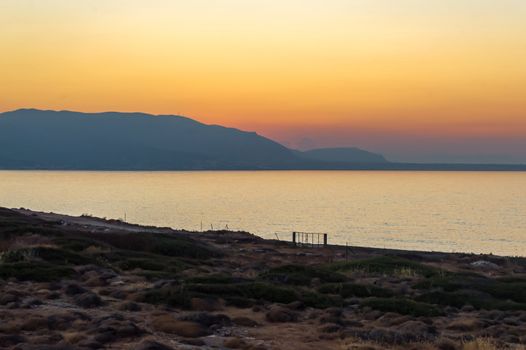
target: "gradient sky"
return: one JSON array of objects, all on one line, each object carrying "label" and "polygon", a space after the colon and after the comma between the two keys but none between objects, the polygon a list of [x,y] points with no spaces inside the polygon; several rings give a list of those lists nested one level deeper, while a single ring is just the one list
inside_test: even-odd
[{"label": "gradient sky", "polygon": [[521,0],[135,0],[0,0],[0,111],[25,107],[87,111],[137,111],[161,114],[181,114],[209,123],[226,125],[254,131],[293,147],[356,146],[383,153],[393,160],[416,161],[462,161],[479,160],[526,163],[526,1]]}]

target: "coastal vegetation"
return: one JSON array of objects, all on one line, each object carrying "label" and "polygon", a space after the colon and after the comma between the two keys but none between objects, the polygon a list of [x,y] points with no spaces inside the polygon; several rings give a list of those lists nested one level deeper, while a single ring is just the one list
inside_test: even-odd
[{"label": "coastal vegetation", "polygon": [[[274,324],[287,323],[293,330],[310,329],[309,340],[319,348],[331,348],[345,344],[372,348],[401,347],[448,349],[479,349],[482,344],[511,348],[526,341],[526,271],[524,259],[464,254],[429,253],[357,248],[350,255],[341,247],[301,248],[285,242],[263,240],[247,233],[222,231],[197,233],[140,227],[93,218],[45,217],[29,212],[0,209],[0,322],[0,346],[6,347],[29,343],[40,344],[55,342],[75,348],[106,347],[123,347],[154,342],[161,344],[210,344],[213,335],[225,344],[244,344],[242,348],[281,348],[294,341],[299,342],[298,333],[287,334],[275,328]],[[57,319],[65,315],[71,322],[56,326]]]}]

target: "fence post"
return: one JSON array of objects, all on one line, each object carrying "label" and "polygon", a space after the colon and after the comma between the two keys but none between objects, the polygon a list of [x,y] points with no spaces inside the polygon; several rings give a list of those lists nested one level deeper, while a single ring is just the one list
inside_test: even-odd
[{"label": "fence post", "polygon": [[292,232],[292,241],[295,246],[296,244],[296,232]]},{"label": "fence post", "polygon": [[327,245],[327,237],[328,239],[327,235],[328,236],[325,232],[323,235],[323,244],[325,248]]}]

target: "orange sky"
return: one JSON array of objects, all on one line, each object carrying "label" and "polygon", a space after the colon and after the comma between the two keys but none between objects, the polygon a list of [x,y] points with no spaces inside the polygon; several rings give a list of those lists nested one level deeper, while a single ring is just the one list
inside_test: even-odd
[{"label": "orange sky", "polygon": [[1,0],[0,5],[0,111],[25,107],[87,111],[139,111],[160,114],[181,114],[206,122],[254,130],[292,146],[313,146],[356,145],[383,152],[405,160],[416,160],[424,155],[410,151],[423,142],[428,153],[451,153],[450,144],[458,145],[460,153],[487,153],[496,149],[526,162],[526,151],[516,150],[526,136],[526,1],[520,0],[251,0],[184,1],[170,0]]}]

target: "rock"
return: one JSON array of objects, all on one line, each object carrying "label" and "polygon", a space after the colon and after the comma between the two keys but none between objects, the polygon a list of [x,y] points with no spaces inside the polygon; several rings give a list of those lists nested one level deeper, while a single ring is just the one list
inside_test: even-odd
[{"label": "rock", "polygon": [[518,326],[522,325],[522,321],[519,320],[515,318],[511,317],[507,317],[502,320],[502,321],[504,324],[514,326]]},{"label": "rock", "polygon": [[46,320],[48,328],[54,330],[60,330],[64,331],[70,328],[75,320],[82,318],[86,319],[84,315],[76,313],[65,313],[60,314],[56,314],[48,316]]},{"label": "rock", "polygon": [[60,298],[61,296],[61,294],[57,292],[52,292],[48,294],[47,294],[46,298],[49,300],[55,300]]},{"label": "rock", "polygon": [[204,312],[196,313],[183,316],[178,319],[184,321],[188,321],[195,322],[205,327],[210,327],[214,325],[227,326],[231,324],[231,320],[228,316],[221,314],[212,314]]},{"label": "rock", "polygon": [[411,320],[404,323],[398,327],[398,331],[405,341],[425,341],[435,337],[437,333],[436,328],[420,321],[415,321]]},{"label": "rock", "polygon": [[326,314],[334,316],[341,317],[343,312],[343,309],[335,307],[330,307],[332,308],[327,308],[325,311]]},{"label": "rock", "polygon": [[200,347],[202,347],[206,345],[206,344],[202,339],[198,338],[185,338],[187,339],[182,339],[180,342],[184,344]]},{"label": "rock", "polygon": [[233,318],[232,321],[233,323],[239,326],[246,327],[258,327],[259,325],[259,323],[247,317],[235,317],[237,318]]},{"label": "rock", "polygon": [[227,339],[224,341],[224,345],[226,348],[235,349],[246,348],[247,346],[246,342],[241,339],[236,337],[237,338],[231,338]]},{"label": "rock", "polygon": [[142,335],[144,331],[131,321],[124,321],[119,324],[119,325],[115,327],[115,331],[116,333],[120,338],[135,337]]},{"label": "rock", "polygon": [[382,343],[393,344],[396,342],[397,336],[396,332],[393,331],[388,329],[378,328],[376,328],[368,332],[367,337],[368,339],[378,343]]},{"label": "rock", "polygon": [[16,302],[20,299],[19,298],[17,295],[10,293],[4,293],[0,295],[0,305],[7,305],[7,304]]},{"label": "rock", "polygon": [[132,349],[137,350],[175,350],[175,349],[161,343],[151,340],[144,340],[134,348]]},{"label": "rock", "polygon": [[347,327],[362,328],[363,326],[364,325],[360,322],[356,320],[346,320],[345,322],[344,320],[344,325]]},{"label": "rock", "polygon": [[320,317],[319,322],[321,324],[341,324],[342,322],[342,321],[341,317],[336,316],[332,315],[324,315]]},{"label": "rock", "polygon": [[435,343],[438,350],[458,350],[459,348],[452,340],[446,339],[442,339]]},{"label": "rock", "polygon": [[99,343],[104,344],[113,342],[118,339],[115,333],[111,331],[105,331],[98,334],[94,337],[94,340]]},{"label": "rock", "polygon": [[305,309],[305,306],[303,302],[299,301],[293,301],[285,306],[291,310],[301,310]]},{"label": "rock", "polygon": [[21,329],[27,331],[35,331],[41,329],[47,329],[48,325],[47,318],[44,317],[39,315],[32,315],[34,316],[29,316],[23,319],[22,322]]},{"label": "rock", "polygon": [[521,343],[521,341],[519,337],[515,335],[509,334],[503,334],[500,339],[500,340],[504,342],[513,344],[517,344]]},{"label": "rock", "polygon": [[461,309],[461,311],[466,312],[474,312],[475,310],[475,309],[472,305],[466,304],[468,305],[464,305]]},{"label": "rock", "polygon": [[154,282],[153,287],[155,289],[159,289],[166,286],[171,286],[176,284],[177,283],[176,280],[170,279],[161,279]]},{"label": "rock", "polygon": [[319,331],[322,333],[335,333],[341,330],[342,327],[340,325],[334,324],[328,324],[319,328]]},{"label": "rock", "polygon": [[479,260],[474,262],[473,262],[470,264],[472,267],[484,270],[493,270],[501,268],[496,264],[485,260]]},{"label": "rock", "polygon": [[298,319],[298,315],[297,313],[293,311],[283,307],[275,306],[276,307],[272,307],[270,311],[266,313],[266,319],[270,322],[276,323],[289,322],[294,322]]},{"label": "rock", "polygon": [[373,311],[368,312],[362,317],[366,320],[374,321],[375,320],[381,317],[383,314],[382,312],[377,310],[373,310]]},{"label": "rock", "polygon": [[140,305],[134,302],[125,302],[121,304],[120,303],[119,310],[123,311],[127,311],[136,312],[141,311],[141,309],[142,309]]},{"label": "rock", "polygon": [[91,292],[87,292],[76,296],[74,297],[74,301],[76,305],[81,307],[84,308],[91,308],[98,307],[102,305],[102,301],[99,296]]},{"label": "rock", "polygon": [[185,337],[191,338],[195,338],[204,336],[208,334],[207,330],[200,324],[196,322],[178,320],[170,315],[162,315],[164,316],[159,316],[152,320],[151,324],[156,331],[160,331],[166,333],[174,334]]},{"label": "rock", "polygon": [[16,350],[75,350],[75,348],[68,344],[62,344],[58,343],[58,344],[49,345],[35,344],[24,344],[16,347]]},{"label": "rock", "polygon": [[71,296],[73,295],[82,294],[87,292],[87,290],[79,285],[74,283],[70,283],[72,284],[68,284],[65,288],[65,292],[66,294]]},{"label": "rock", "polygon": [[195,311],[217,311],[221,309],[221,306],[217,300],[212,298],[197,298],[195,297],[190,300],[191,309]]},{"label": "rock", "polygon": [[80,341],[77,345],[82,348],[97,349],[102,349],[104,348],[103,344],[102,344],[98,342],[93,339],[85,339],[87,340]]},{"label": "rock", "polygon": [[128,293],[124,291],[120,290],[117,290],[112,292],[108,295],[111,296],[113,298],[123,300],[127,298],[128,297]]},{"label": "rock", "polygon": [[96,276],[98,277],[93,277],[88,279],[85,283],[87,286],[92,287],[102,287],[107,285],[108,284],[106,279],[100,278],[102,277]]},{"label": "rock", "polygon": [[446,328],[450,330],[458,331],[463,332],[469,332],[477,330],[483,327],[483,323],[479,320],[474,318],[461,318],[455,320],[449,324]]},{"label": "rock", "polygon": [[21,343],[25,343],[27,339],[23,336],[19,335],[13,335],[15,334],[11,335],[1,335],[0,338],[0,348],[7,348]]},{"label": "rock", "polygon": [[23,301],[21,306],[24,308],[32,308],[44,304],[39,299],[30,297],[30,298],[27,299]]}]

